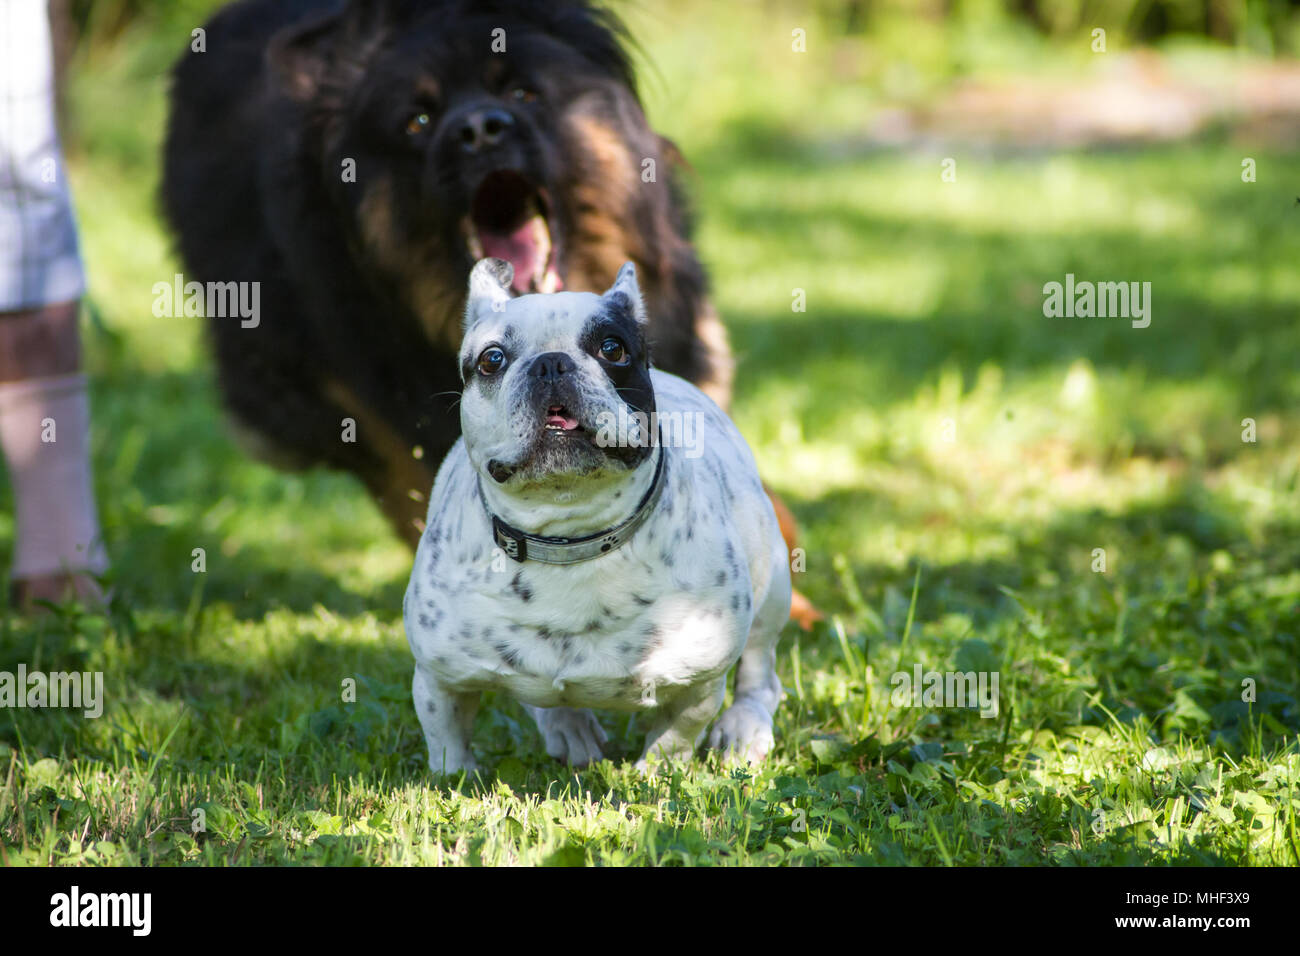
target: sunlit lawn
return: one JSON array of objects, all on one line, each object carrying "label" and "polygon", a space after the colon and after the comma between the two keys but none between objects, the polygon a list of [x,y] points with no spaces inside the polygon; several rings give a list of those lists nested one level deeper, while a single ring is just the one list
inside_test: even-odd
[{"label": "sunlit lawn", "polygon": [[[1300,156],[1220,136],[1174,146],[1057,154],[919,154],[869,150],[850,134],[874,94],[847,84],[835,57],[790,58],[788,25],[682,16],[634,21],[659,74],[645,81],[652,115],[694,163],[700,246],[741,363],[734,412],[768,479],[801,517],[806,568],[796,582],[829,616],[811,635],[789,630],[779,669],[787,690],[773,759],[750,776],[704,761],[683,772],[646,780],[624,758],[638,748],[636,723],[611,717],[612,761],[575,776],[545,757],[535,728],[515,703],[490,699],[475,735],[486,778],[433,788],[409,694],[410,660],[399,618],[409,561],[357,484],[338,475],[285,476],[247,460],[224,435],[195,320],[152,318],[149,287],[177,270],[153,207],[163,64],[172,45],[155,36],[130,55],[103,54],[75,81],[74,183],[101,329],[87,331],[94,390],[96,479],[119,592],[112,614],[0,623],[0,669],[104,670],[108,705],[99,721],[57,711],[0,711],[0,843],[9,862],[766,863],[1298,863],[1300,684],[1300,207]],[[1066,277],[1152,283],[1152,321],[1044,318],[1042,285]],[[900,707],[889,700],[893,673],[924,669],[1000,672],[1001,713]],[[0,553],[13,538],[8,498],[0,498]],[[1258,183],[1240,181],[1242,156],[1258,160]],[[940,181],[942,156],[957,159],[957,182]],[[339,699],[344,678],[357,679],[357,703]],[[206,573],[191,572],[193,548],[206,549]],[[757,59],[765,64],[747,84],[736,71]]]}]

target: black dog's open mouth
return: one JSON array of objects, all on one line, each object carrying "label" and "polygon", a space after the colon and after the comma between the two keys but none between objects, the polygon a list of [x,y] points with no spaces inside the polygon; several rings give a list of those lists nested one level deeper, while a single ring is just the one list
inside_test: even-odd
[{"label": "black dog's open mouth", "polygon": [[553,236],[548,198],[544,190],[518,171],[498,170],[488,174],[479,185],[471,201],[469,214],[462,223],[468,251],[476,261],[487,256],[509,261],[514,267],[513,290],[518,294],[529,292],[551,293],[564,288],[557,266],[557,245]]}]

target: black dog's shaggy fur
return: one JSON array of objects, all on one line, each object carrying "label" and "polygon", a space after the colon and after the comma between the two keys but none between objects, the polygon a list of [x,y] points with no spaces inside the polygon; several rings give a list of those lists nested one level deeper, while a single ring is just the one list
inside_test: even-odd
[{"label": "black dog's shaggy fur", "polygon": [[[625,259],[635,261],[648,300],[655,365],[698,383],[726,406],[731,366],[724,334],[707,301],[703,271],[686,236],[686,216],[673,177],[677,150],[650,129],[641,111],[618,23],[582,0],[243,0],[221,11],[206,27],[205,52],[189,52],[176,65],[162,195],[190,281],[260,283],[260,322],[246,329],[237,318],[208,317],[221,390],[235,421],[265,455],[289,468],[324,464],[358,474],[404,538],[417,541],[435,469],[459,433],[452,395],[460,391],[456,356],[467,275],[484,243],[507,244],[541,272],[548,262],[568,290],[605,291]],[[355,442],[344,441],[344,419],[355,421]],[[528,225],[539,215],[546,229],[539,240]]]}]

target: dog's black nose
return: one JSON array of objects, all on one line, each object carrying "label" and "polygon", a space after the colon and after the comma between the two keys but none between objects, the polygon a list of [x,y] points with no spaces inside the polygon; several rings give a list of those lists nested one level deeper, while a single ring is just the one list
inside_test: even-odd
[{"label": "dog's black nose", "polygon": [[548,352],[537,356],[530,365],[528,373],[530,377],[536,378],[544,382],[557,380],[562,376],[574,371],[575,365],[566,353],[560,352]]},{"label": "dog's black nose", "polygon": [[460,118],[458,127],[455,133],[464,151],[471,154],[476,153],[487,147],[498,145],[511,132],[515,121],[509,112],[499,108],[485,108],[471,111]]}]

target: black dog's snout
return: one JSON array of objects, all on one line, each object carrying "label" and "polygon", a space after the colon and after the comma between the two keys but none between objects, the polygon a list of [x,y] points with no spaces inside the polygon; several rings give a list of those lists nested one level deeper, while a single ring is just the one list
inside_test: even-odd
[{"label": "black dog's snout", "polygon": [[561,377],[574,371],[576,366],[570,357],[562,352],[548,352],[535,357],[528,371],[529,376],[544,382],[557,382]]},{"label": "black dog's snout", "polygon": [[516,121],[510,113],[500,108],[485,108],[471,111],[460,118],[454,134],[465,152],[473,154],[485,148],[499,145],[512,131]]}]

